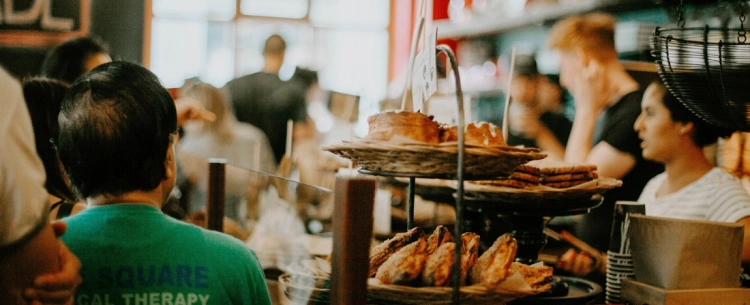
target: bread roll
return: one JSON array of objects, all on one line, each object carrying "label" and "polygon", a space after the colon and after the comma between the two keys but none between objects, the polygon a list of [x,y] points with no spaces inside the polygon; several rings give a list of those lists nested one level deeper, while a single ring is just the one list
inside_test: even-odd
[{"label": "bread roll", "polygon": [[384,112],[368,117],[369,131],[365,138],[370,140],[391,141],[401,137],[420,142],[431,144],[439,144],[440,140],[440,129],[437,123],[432,120],[432,118],[418,112],[397,111],[393,112]]}]

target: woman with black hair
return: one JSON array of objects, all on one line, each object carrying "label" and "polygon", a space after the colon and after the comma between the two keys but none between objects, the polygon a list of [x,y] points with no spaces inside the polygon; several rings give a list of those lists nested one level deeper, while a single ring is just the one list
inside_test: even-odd
[{"label": "woman with black hair", "polygon": [[43,62],[42,71],[43,76],[61,81],[68,85],[72,84],[78,77],[98,66],[112,61],[107,44],[95,37],[79,37],[68,40],[56,47],[49,52]]},{"label": "woman with black hair", "polygon": [[665,164],[665,172],[656,176],[649,181],[638,200],[646,205],[646,214],[651,216],[736,223],[745,225],[745,235],[743,255],[743,262],[750,263],[750,196],[736,177],[719,167],[715,167],[704,155],[703,148],[717,141],[719,136],[728,136],[729,132],[718,129],[699,118],[682,104],[659,83],[654,83],[646,90],[642,104],[642,111],[634,126],[639,135],[644,158]]},{"label": "woman with black hair", "polygon": [[52,204],[50,218],[51,220],[60,219],[76,213],[85,208],[85,204],[76,204],[78,198],[71,187],[52,141],[57,137],[58,123],[58,115],[60,111],[60,105],[67,89],[66,85],[59,81],[46,78],[31,78],[23,81],[23,93],[31,119],[35,138],[36,150],[44,166],[46,174],[45,186],[49,195],[50,203]]},{"label": "woman with black hair", "polygon": [[[665,172],[655,176],[647,183],[637,202],[645,203],[646,215],[671,218],[710,221],[743,224],[745,229],[742,258],[743,264],[750,264],[750,196],[736,177],[722,168],[714,166],[705,156],[703,148],[717,141],[720,136],[728,136],[730,132],[711,125],[698,117],[677,100],[661,83],[655,82],[648,87],[641,103],[641,113],[634,124],[634,128],[640,138],[643,158],[649,160],[664,164]],[[558,267],[578,275],[585,275],[598,268],[600,272],[605,273],[606,254],[593,258],[588,255],[570,250],[561,257]]]}]

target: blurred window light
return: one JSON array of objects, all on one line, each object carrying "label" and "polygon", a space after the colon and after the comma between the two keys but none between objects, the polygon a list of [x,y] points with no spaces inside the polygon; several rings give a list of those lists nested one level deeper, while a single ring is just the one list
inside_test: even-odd
[{"label": "blurred window light", "polygon": [[240,11],[243,15],[269,17],[301,19],[308,15],[308,0],[240,0]]},{"label": "blurred window light", "polygon": [[155,17],[165,17],[187,19],[213,20],[216,21],[228,21],[234,19],[236,12],[236,0],[153,0],[152,5],[152,11]]}]

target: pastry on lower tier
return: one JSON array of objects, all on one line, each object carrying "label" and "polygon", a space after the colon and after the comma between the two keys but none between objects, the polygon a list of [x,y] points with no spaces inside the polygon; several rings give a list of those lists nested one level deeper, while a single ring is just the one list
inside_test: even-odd
[{"label": "pastry on lower tier", "polygon": [[418,227],[416,227],[405,233],[400,233],[379,245],[375,246],[371,251],[370,258],[369,277],[374,277],[376,274],[379,267],[392,255],[405,246],[424,237],[424,233],[422,229]]},{"label": "pastry on lower tier", "polygon": [[428,256],[426,252],[426,239],[423,234],[418,240],[402,248],[397,252],[389,257],[387,261],[381,265],[376,274],[376,278],[384,284],[407,285],[411,284],[421,274],[427,260]]}]

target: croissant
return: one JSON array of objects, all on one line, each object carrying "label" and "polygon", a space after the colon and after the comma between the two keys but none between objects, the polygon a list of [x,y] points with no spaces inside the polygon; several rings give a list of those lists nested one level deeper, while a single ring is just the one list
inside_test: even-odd
[{"label": "croissant", "polygon": [[421,274],[427,260],[428,256],[426,252],[426,240],[423,234],[418,240],[404,247],[394,254],[390,256],[386,262],[381,265],[376,274],[376,278],[384,284],[391,284],[406,285],[412,283]]},{"label": "croissant", "polygon": [[373,248],[370,255],[369,277],[374,277],[376,274],[380,266],[393,254],[405,246],[421,238],[424,238],[424,232],[420,227],[415,227],[409,231],[395,235],[394,237]]},{"label": "croissant", "polygon": [[481,255],[470,271],[469,280],[471,284],[482,284],[489,288],[493,288],[505,279],[509,274],[509,269],[511,264],[515,258],[517,247],[517,241],[509,234],[504,234],[498,238],[492,246]]},{"label": "croissant", "polygon": [[452,236],[448,229],[444,225],[439,225],[435,230],[429,237],[427,241],[427,252],[430,256],[432,254],[442,245],[453,240]]}]

